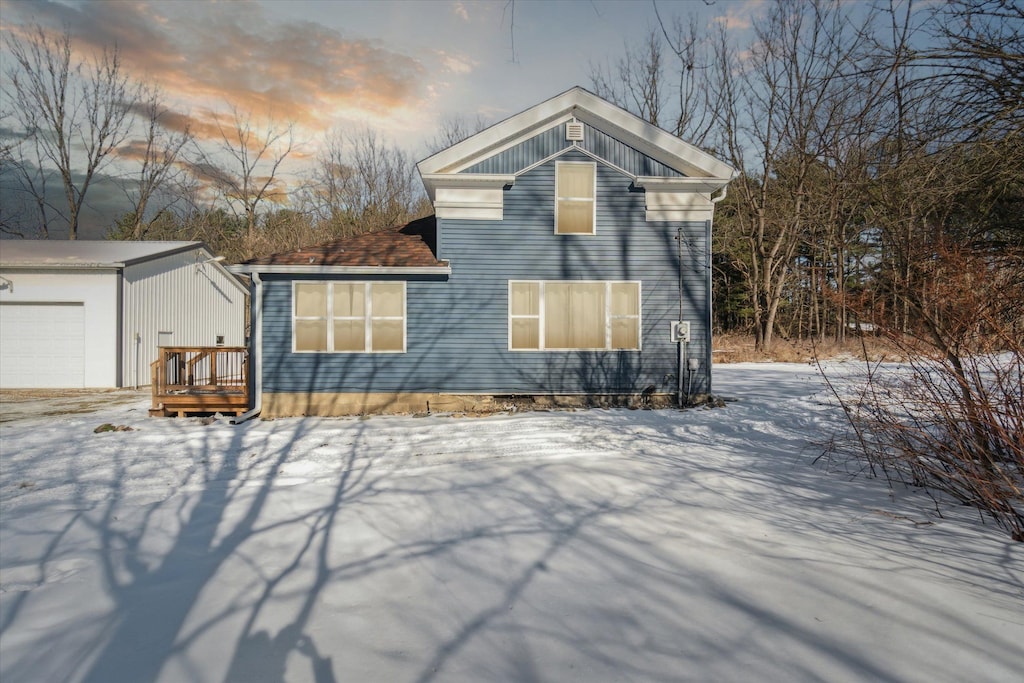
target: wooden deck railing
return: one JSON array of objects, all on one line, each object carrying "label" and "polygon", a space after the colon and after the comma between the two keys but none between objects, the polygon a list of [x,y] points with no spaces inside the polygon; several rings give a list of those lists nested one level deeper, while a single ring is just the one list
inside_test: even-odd
[{"label": "wooden deck railing", "polygon": [[159,358],[151,364],[152,384],[152,402],[151,415],[174,415],[183,416],[188,413],[215,412],[241,414],[248,410],[249,364],[248,350],[243,347],[159,347]]}]

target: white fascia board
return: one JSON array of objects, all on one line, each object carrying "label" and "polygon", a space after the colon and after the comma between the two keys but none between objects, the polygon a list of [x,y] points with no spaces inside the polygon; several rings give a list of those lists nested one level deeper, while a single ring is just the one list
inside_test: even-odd
[{"label": "white fascia board", "polygon": [[645,218],[646,222],[663,221],[675,222],[698,221],[706,221],[711,219],[713,215],[713,208],[703,209],[680,210],[678,209],[652,209],[648,208],[645,213]]},{"label": "white fascia board", "polygon": [[658,192],[691,192],[710,193],[722,188],[731,181],[731,177],[720,177],[716,178],[706,177],[657,177],[641,176],[634,179],[635,186],[647,190]]},{"label": "white fascia board", "polygon": [[251,265],[241,264],[228,268],[233,272],[243,274],[255,273],[266,274],[331,275],[451,275],[451,265],[431,267],[395,267],[373,266],[340,266],[306,265]]},{"label": "white fascia board", "polygon": [[95,270],[112,271],[120,270],[124,268],[126,264],[121,262],[95,263],[44,263],[22,262],[4,262],[0,264],[0,269],[23,270],[56,271],[68,270],[73,271]]},{"label": "white fascia board", "polygon": [[214,266],[214,269],[221,273],[225,278],[229,282],[239,290],[244,296],[248,297],[250,293],[248,288],[245,283],[241,282],[238,278],[238,273],[235,272],[228,267],[218,262],[212,262],[205,265],[210,265]]},{"label": "white fascia board", "polygon": [[134,265],[189,251],[198,250],[204,251],[210,253],[203,242],[196,241],[192,241],[182,243],[175,247],[156,253],[148,254],[144,256],[132,259],[125,259],[124,266]]},{"label": "white fascia board", "polygon": [[487,221],[503,221],[503,206],[465,205],[442,203],[435,203],[435,216],[440,219]]},{"label": "white fascia board", "polygon": [[479,187],[490,188],[502,188],[515,182],[516,176],[511,174],[429,174],[423,176],[425,181],[432,182],[454,188],[475,188]]}]

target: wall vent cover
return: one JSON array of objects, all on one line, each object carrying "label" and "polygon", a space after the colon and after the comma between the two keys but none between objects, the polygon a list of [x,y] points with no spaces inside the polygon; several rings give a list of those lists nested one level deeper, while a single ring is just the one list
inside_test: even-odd
[{"label": "wall vent cover", "polygon": [[566,140],[571,141],[582,141],[584,138],[584,131],[583,124],[575,120],[572,120],[566,124]]}]

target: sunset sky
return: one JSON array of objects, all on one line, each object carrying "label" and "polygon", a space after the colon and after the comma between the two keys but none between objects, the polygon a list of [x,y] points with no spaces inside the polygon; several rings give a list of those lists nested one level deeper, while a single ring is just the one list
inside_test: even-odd
[{"label": "sunset sky", "polygon": [[[626,42],[636,43],[658,25],[653,1],[566,0],[553,2],[445,0],[436,1],[358,2],[275,1],[247,2],[164,1],[44,2],[0,0],[0,30],[15,34],[33,22],[58,32],[69,26],[77,48],[85,55],[116,43],[129,73],[159,87],[176,114],[173,125],[188,125],[199,138],[215,136],[217,117],[232,109],[296,124],[296,139],[303,144],[295,159],[315,153],[317,141],[327,130],[369,126],[420,160],[443,117],[455,114],[495,122],[577,85],[589,86],[591,66],[619,57]],[[696,14],[709,29],[718,21],[737,32],[749,30],[753,18],[764,9],[760,0],[661,2],[656,5],[663,18]]]}]

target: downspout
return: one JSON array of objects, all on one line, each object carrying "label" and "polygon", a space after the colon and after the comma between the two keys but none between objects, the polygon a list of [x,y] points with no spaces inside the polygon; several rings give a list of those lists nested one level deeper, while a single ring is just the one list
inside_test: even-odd
[{"label": "downspout", "polygon": [[250,375],[253,379],[253,408],[241,415],[228,419],[229,424],[236,425],[246,421],[258,415],[262,408],[262,375],[260,366],[262,350],[262,314],[263,284],[259,272],[254,270],[251,274],[253,286],[252,316],[249,354],[250,366]]},{"label": "downspout", "polygon": [[[712,382],[712,337],[713,315],[712,276],[712,265],[710,260],[707,266],[707,293],[708,299],[706,329],[707,367],[706,371],[707,393],[711,396]],[[707,229],[707,240],[709,259],[711,251],[714,214],[714,206],[713,206]],[[719,196],[710,198],[711,203],[715,205],[726,198],[728,185],[724,185]]]},{"label": "downspout", "polygon": [[116,388],[124,388],[127,383],[124,376],[125,363],[124,352],[125,341],[124,300],[124,293],[125,281],[123,268],[118,268],[116,272],[116,304],[117,308],[116,317],[116,347],[115,351],[116,357],[115,384]]},{"label": "downspout", "polygon": [[[684,239],[683,228],[681,225],[677,230],[678,251],[679,269],[678,267],[679,280],[678,284],[679,290],[679,315],[678,320],[683,322],[684,308],[684,267],[683,263]],[[677,394],[677,407],[681,408],[685,407],[684,398],[684,370],[686,366],[686,357],[685,342],[680,338],[678,345]]]}]

